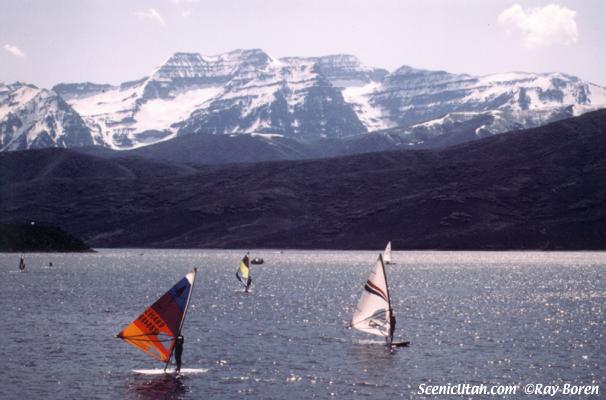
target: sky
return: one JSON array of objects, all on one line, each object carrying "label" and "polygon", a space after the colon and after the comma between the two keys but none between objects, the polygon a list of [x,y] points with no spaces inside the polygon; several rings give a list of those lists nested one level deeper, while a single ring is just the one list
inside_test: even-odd
[{"label": "sky", "polygon": [[368,65],[394,70],[403,65],[419,68],[480,75],[512,71],[543,72],[564,72],[606,87],[606,0],[573,1],[405,0],[125,0],[0,0],[0,82],[22,81],[49,88],[60,82],[89,82],[117,84],[147,76],[174,53],[182,51],[213,55],[241,48],[261,48],[273,57],[352,54]]}]

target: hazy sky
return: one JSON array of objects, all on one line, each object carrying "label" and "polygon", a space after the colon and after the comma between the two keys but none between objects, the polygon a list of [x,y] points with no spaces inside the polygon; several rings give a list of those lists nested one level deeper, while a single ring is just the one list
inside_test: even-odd
[{"label": "hazy sky", "polygon": [[114,84],[146,76],[176,51],[186,51],[211,55],[239,48],[261,48],[274,57],[324,55],[344,52],[358,56],[364,63],[392,70],[402,65],[480,75],[507,71],[566,72],[606,87],[606,1],[597,0],[577,1],[501,1],[369,0],[365,1],[327,0],[64,0],[50,1],[0,0],[0,81],[11,82],[18,80],[49,87],[57,83],[89,81]]}]

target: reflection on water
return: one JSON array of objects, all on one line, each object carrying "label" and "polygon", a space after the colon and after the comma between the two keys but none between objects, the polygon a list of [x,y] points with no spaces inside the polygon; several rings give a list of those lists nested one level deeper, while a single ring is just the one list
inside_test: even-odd
[{"label": "reflection on water", "polygon": [[133,381],[128,384],[128,398],[144,400],[156,400],[160,399],[169,400],[178,400],[185,399],[189,390],[185,383],[186,377],[172,374],[166,374],[150,377],[136,377]]},{"label": "reflection on water", "polygon": [[[383,341],[346,328],[378,252],[283,251],[251,251],[252,256],[265,258],[265,264],[251,266],[253,292],[245,295],[234,275],[244,251],[144,250],[104,250],[95,254],[27,254],[28,273],[18,273],[18,254],[0,254],[0,302],[2,306],[0,380],[3,399],[193,399],[206,398],[239,399],[248,394],[251,398],[296,399],[366,396],[381,398],[415,398],[420,383],[599,384],[606,382],[606,253],[594,252],[563,253],[518,252],[395,252],[395,264],[387,267],[392,304],[397,316],[396,339],[411,341],[411,346],[390,352],[382,345]],[[208,368],[208,372],[181,377],[134,375],[133,369],[163,368],[156,360],[112,337],[194,267],[200,268],[183,333],[185,337],[184,368]]]}]

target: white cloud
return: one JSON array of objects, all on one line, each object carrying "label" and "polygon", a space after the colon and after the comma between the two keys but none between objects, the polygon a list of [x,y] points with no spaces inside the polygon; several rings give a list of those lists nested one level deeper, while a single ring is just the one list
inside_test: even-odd
[{"label": "white cloud", "polygon": [[508,33],[510,28],[519,30],[523,34],[525,45],[530,48],[555,44],[560,44],[569,45],[575,43],[578,37],[577,25],[575,20],[576,12],[570,9],[555,4],[551,4],[540,8],[531,8],[524,10],[520,5],[516,4],[502,12],[498,17],[498,22],[508,28]]},{"label": "white cloud", "polygon": [[163,26],[167,25],[166,24],[164,19],[158,11],[153,8],[149,8],[148,10],[142,11],[138,11],[133,14],[140,18],[152,20],[158,23]]},{"label": "white cloud", "polygon": [[8,52],[14,56],[22,58],[26,57],[25,56],[25,54],[16,46],[9,44],[4,44],[3,49]]}]

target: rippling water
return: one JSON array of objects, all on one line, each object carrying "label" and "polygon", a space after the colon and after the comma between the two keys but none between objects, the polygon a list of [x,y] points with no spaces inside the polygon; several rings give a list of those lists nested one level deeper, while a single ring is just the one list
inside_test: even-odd
[{"label": "rippling water", "polygon": [[[234,275],[243,251],[173,250],[103,250],[95,254],[27,254],[28,273],[17,272],[18,254],[0,254],[0,285],[2,349],[0,383],[3,398],[90,399],[192,399],[208,398],[241,399],[244,393],[262,399],[292,399],[342,397],[422,398],[416,394],[420,383],[549,384],[599,384],[601,396],[606,392],[606,252],[555,253],[521,252],[393,252],[396,264],[386,267],[393,304],[398,317],[397,337],[413,342],[410,347],[389,353],[379,340],[353,332],[346,327],[377,254],[373,252],[285,251],[251,251],[251,257],[264,257],[266,264],[252,267],[253,292],[244,295]],[[161,368],[161,364],[113,336],[193,267],[200,268],[185,327],[184,367],[208,369],[207,373],[177,377],[135,375],[132,369]],[[51,260],[55,266],[44,268]]]}]

